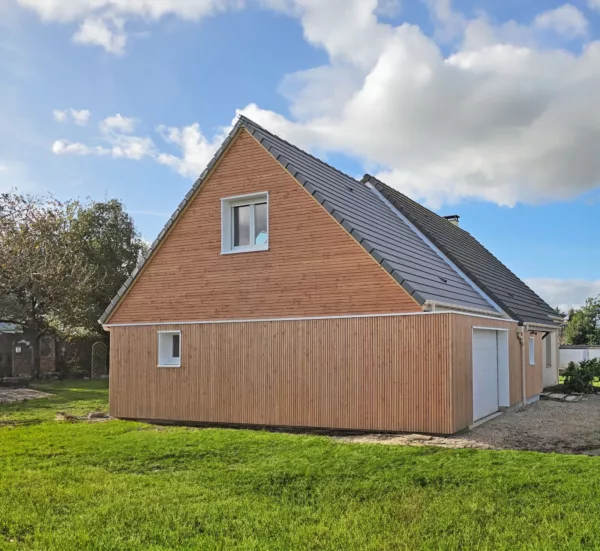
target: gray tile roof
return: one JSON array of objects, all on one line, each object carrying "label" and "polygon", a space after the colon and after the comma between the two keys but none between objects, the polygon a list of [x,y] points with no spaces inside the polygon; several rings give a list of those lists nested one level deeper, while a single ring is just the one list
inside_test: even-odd
[{"label": "gray tile roof", "polygon": [[420,237],[384,202],[363,184],[271,133],[242,116],[241,121],[245,127],[297,181],[303,185],[323,206],[363,247],[387,271],[421,304],[428,300],[495,312],[493,306],[467,282]]},{"label": "gray tile roof", "polygon": [[193,186],[150,248],[149,252],[113,300],[99,321],[104,324],[145,263],[152,255],[157,246],[240,128],[245,128],[354,238],[419,304],[431,301],[459,306],[498,314],[498,310],[406,223],[398,215],[390,205],[361,183],[273,134],[242,116],[215,156]]},{"label": "gray tile roof", "polygon": [[553,324],[552,315],[555,319],[557,315],[552,308],[480,243],[465,230],[455,225],[372,176],[366,175],[362,181],[370,183],[396,208],[424,234],[481,289],[515,320],[532,323]]}]

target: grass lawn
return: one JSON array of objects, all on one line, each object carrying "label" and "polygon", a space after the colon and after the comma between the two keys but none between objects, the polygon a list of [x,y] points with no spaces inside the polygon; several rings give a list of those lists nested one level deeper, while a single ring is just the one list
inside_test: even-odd
[{"label": "grass lawn", "polygon": [[104,383],[66,382],[39,387],[56,395],[50,399],[0,407],[0,549],[78,550],[241,549],[293,550],[298,549],[491,549],[600,549],[600,458],[521,452],[501,452],[345,444],[323,437],[221,429],[160,428],[131,422],[71,423],[53,421],[56,411],[83,413],[106,408],[107,392]]}]

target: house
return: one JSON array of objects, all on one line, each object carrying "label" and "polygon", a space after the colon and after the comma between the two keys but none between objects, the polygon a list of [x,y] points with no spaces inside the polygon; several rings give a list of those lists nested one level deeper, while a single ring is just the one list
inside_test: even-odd
[{"label": "house", "polygon": [[505,408],[518,407],[538,399],[544,380],[543,350],[548,342],[556,344],[557,316],[543,300],[455,222],[440,217],[369,175],[360,182],[344,174],[242,117],[151,247],[147,257],[121,289],[100,320],[111,336],[110,415],[122,418],[177,422],[293,426],[452,434]]}]

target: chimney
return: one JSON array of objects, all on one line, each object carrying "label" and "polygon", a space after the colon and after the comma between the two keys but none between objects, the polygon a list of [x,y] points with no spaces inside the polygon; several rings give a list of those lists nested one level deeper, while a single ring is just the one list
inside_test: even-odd
[{"label": "chimney", "polygon": [[450,215],[442,217],[444,218],[454,225],[456,226],[460,226],[459,225],[460,216],[455,214],[456,215]]}]

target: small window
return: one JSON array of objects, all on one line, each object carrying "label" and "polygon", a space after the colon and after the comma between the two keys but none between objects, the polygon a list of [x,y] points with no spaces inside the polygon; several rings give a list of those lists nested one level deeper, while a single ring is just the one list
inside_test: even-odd
[{"label": "small window", "polygon": [[181,331],[158,331],[158,367],[181,367]]},{"label": "small window", "polygon": [[535,338],[530,336],[529,341],[529,364],[531,365],[535,365]]},{"label": "small window", "polygon": [[229,253],[259,251],[268,250],[268,193],[261,193],[252,195],[222,199],[222,253]]}]

